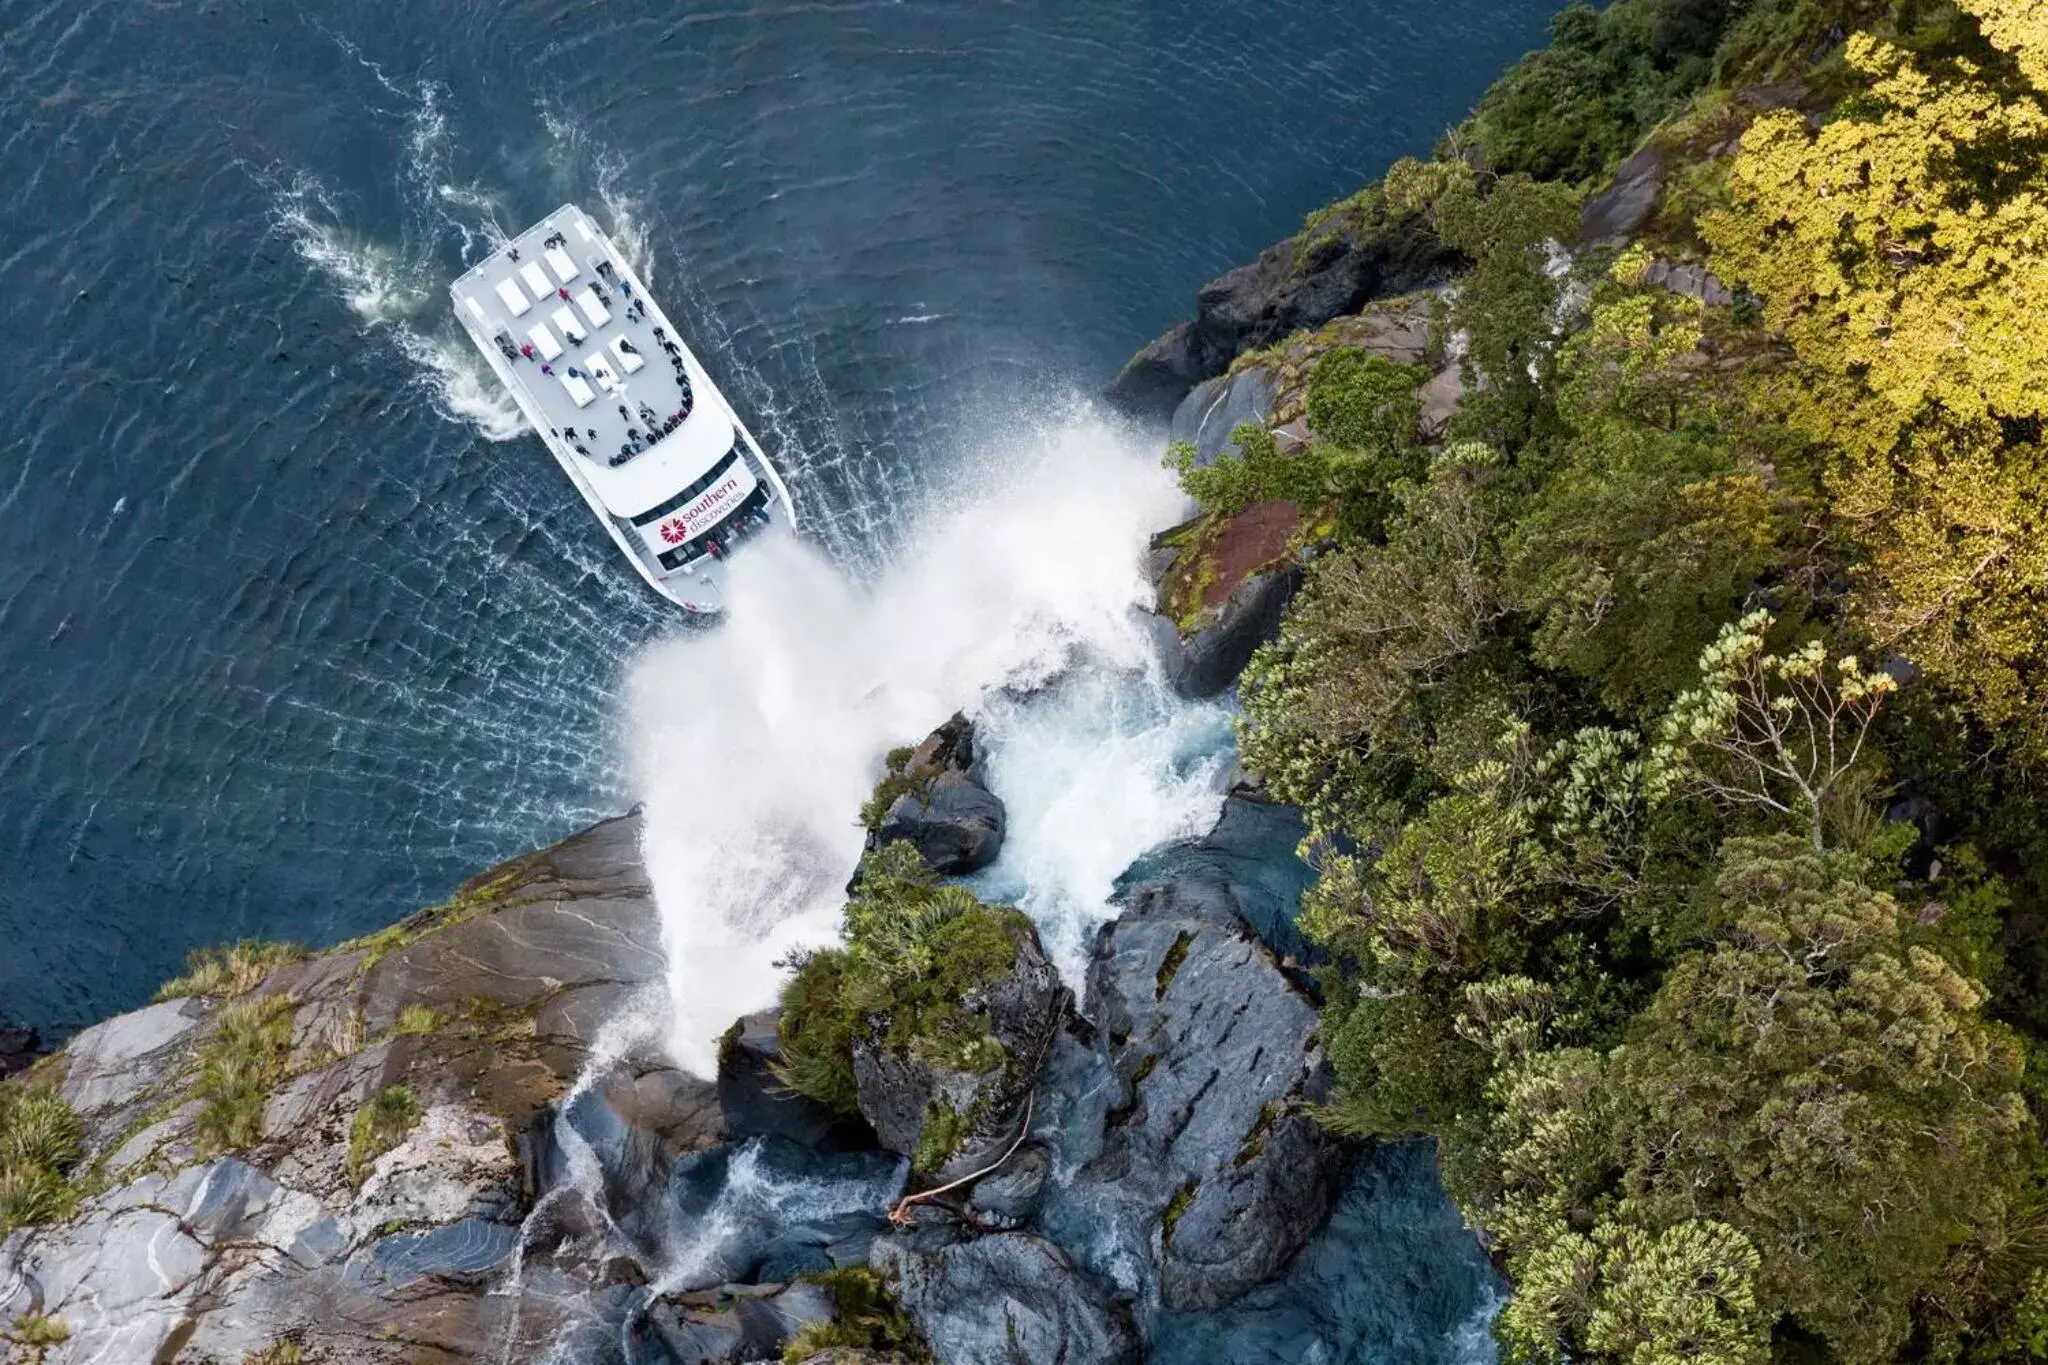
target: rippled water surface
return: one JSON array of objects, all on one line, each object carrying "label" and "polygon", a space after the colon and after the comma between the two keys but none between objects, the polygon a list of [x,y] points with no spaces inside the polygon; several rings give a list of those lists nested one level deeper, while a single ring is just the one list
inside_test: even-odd
[{"label": "rippled water surface", "polygon": [[0,1],[0,413],[0,1015],[62,1029],[139,1002],[193,945],[249,934],[326,942],[381,924],[485,865],[622,806],[616,690],[632,653],[677,624],[614,556],[555,465],[483,382],[445,312],[445,285],[499,235],[572,198],[611,223],[789,473],[816,537],[849,574],[870,574],[895,548],[893,507],[944,490],[951,470],[1016,414],[1101,385],[1133,348],[1187,311],[1193,289],[1406,152],[1420,151],[1541,28],[1549,0],[861,2],[713,6],[632,1],[320,5]]}]

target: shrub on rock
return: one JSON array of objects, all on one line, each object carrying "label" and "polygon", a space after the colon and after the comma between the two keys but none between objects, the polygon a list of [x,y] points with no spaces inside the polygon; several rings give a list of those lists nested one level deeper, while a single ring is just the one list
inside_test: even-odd
[{"label": "shrub on rock", "polygon": [[1013,909],[985,905],[963,886],[941,886],[909,843],[896,841],[869,855],[846,911],[843,947],[804,954],[782,996],[782,1077],[791,1089],[841,1113],[864,1115],[887,1147],[918,1158],[921,1169],[938,1170],[1001,1126],[1027,1093],[1044,1045],[1060,1016],[1064,998],[1027,918]]}]

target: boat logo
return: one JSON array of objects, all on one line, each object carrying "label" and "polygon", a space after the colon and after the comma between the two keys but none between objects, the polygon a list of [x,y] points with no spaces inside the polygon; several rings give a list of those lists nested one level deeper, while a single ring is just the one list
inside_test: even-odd
[{"label": "boat logo", "polygon": [[660,534],[664,542],[671,545],[681,544],[689,536],[684,518],[677,517],[664,522],[660,528]]}]

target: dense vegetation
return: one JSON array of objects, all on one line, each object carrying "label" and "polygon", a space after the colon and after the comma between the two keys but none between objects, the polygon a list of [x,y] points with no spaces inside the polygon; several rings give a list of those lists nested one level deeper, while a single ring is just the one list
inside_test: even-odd
[{"label": "dense vegetation", "polygon": [[1003,1044],[990,1034],[986,1016],[964,1006],[977,989],[1011,971],[1031,927],[1020,911],[984,905],[964,886],[940,885],[909,842],[896,841],[868,854],[845,912],[842,947],[801,954],[783,991],[780,1029],[784,1081],[797,1092],[848,1116],[859,1112],[852,1053],[857,1041],[894,1055],[963,1071],[985,1071],[1011,1061]]},{"label": "dense vegetation", "polygon": [[[1472,265],[1447,302],[1446,328],[1463,334],[1467,398],[1445,439],[1424,443],[1401,399],[1414,377],[1337,349],[1308,376],[1311,444],[1289,455],[1253,436],[1219,469],[1183,468],[1189,489],[1220,514],[1265,496],[1299,500],[1317,554],[1277,641],[1256,657],[1243,683],[1242,756],[1277,796],[1303,806],[1317,875],[1301,923],[1327,954],[1325,1034],[1341,1085],[1327,1120],[1362,1135],[1433,1134],[1448,1184],[1516,1281],[1498,1332],[1512,1361],[2006,1360],[2048,1356],[2048,1164],[2042,1142],[2048,994],[2048,488],[2041,444],[2048,411],[2048,282],[2048,8],[2029,0],[1620,0],[1560,16],[1551,48],[1518,64],[1430,163],[1404,162],[1369,193],[1378,210],[1422,221]],[[1667,159],[1663,201],[1642,242],[1565,262],[1581,193],[1649,135]],[[1654,284],[1659,260],[1707,264],[1735,295],[1719,307]]]}]

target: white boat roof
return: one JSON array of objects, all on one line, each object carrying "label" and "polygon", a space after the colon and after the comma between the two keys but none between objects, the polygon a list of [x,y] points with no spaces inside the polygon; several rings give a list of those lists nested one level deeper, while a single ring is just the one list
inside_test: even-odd
[{"label": "white boat roof", "polygon": [[[682,407],[681,391],[653,327],[662,315],[657,304],[637,322],[627,319],[623,288],[600,280],[605,238],[573,204],[557,210],[506,244],[450,287],[459,313],[489,349],[501,333],[516,347],[533,347],[535,355],[510,364],[513,375],[553,430],[571,432],[591,456],[572,456],[610,513],[629,520],[660,505],[691,484],[734,445],[738,431],[715,386],[671,326],[669,338],[678,344],[695,401],[686,421],[620,466],[607,461],[626,441],[628,428],[649,435],[636,410],[643,403],[664,419]],[[628,374],[621,339],[628,341],[642,363]],[[608,292],[609,307],[592,287]],[[539,371],[545,361],[555,373]]]}]

